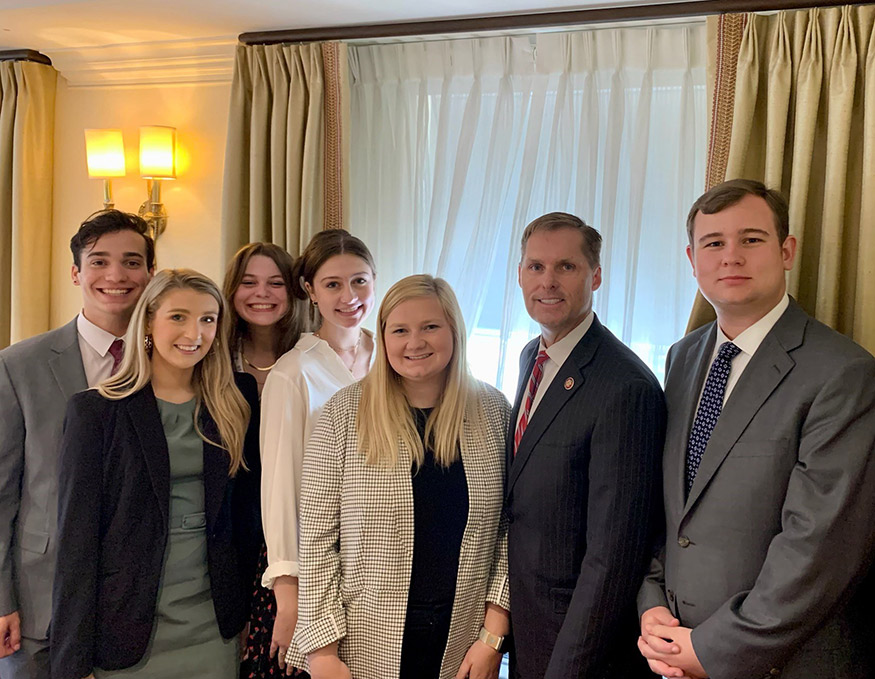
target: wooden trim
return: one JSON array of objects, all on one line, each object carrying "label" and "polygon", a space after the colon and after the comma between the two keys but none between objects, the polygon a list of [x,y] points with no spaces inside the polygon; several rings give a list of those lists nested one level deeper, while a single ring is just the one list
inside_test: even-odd
[{"label": "wooden trim", "polygon": [[711,14],[800,9],[816,7],[869,4],[844,0],[702,0],[697,2],[685,2],[579,10],[405,22],[346,26],[336,26],[241,33],[238,40],[244,45],[354,40],[442,34],[551,28],[599,23],[697,17]]},{"label": "wooden trim", "polygon": [[37,51],[26,49],[13,50],[0,51],[0,61],[30,61],[48,65],[52,65],[51,59]]}]

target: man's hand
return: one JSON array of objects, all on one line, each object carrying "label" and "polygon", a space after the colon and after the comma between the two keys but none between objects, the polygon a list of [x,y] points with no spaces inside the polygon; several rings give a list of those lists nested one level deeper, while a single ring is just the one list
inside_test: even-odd
[{"label": "man's hand", "polygon": [[280,669],[285,669],[286,675],[291,676],[295,668],[286,664],[286,653],[291,641],[298,619],[298,579],[290,576],[279,576],[274,582],[274,592],[277,604],[277,613],[274,624],[269,654],[272,659],[276,655]]},{"label": "man's hand", "polygon": [[328,646],[318,649],[308,655],[309,672],[312,679],[352,679],[350,671],[346,664],[340,660],[337,654],[338,645],[336,642]]},{"label": "man's hand", "polygon": [[454,679],[497,679],[501,662],[502,654],[477,639],[470,647]]},{"label": "man's hand", "polygon": [[[664,644],[671,650],[668,654],[654,650],[652,646],[646,643],[643,635],[639,640],[639,649],[650,664],[651,669],[668,677],[706,678],[708,675],[698,659],[691,640],[692,629],[675,624],[642,624],[650,638],[654,637],[664,640]],[[670,673],[661,672],[663,667],[667,668]]]},{"label": "man's hand", "polygon": [[648,662],[649,667],[655,674],[678,679],[689,679],[685,672],[673,664],[673,657],[670,661],[663,659],[680,653],[680,647],[671,642],[652,634],[653,627],[659,625],[667,626],[675,628],[679,626],[679,620],[674,617],[668,608],[659,606],[647,610],[641,617],[641,635],[638,641],[638,649]]},{"label": "man's hand", "polygon": [[0,658],[6,657],[11,655],[20,649],[21,645],[20,622],[19,612],[15,611],[7,615],[0,617]]}]

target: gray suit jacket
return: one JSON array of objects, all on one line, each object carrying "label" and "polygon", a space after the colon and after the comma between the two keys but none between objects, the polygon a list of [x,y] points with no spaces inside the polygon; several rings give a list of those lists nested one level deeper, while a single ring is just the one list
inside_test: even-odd
[{"label": "gray suit jacket", "polygon": [[831,678],[850,679],[873,675],[872,659],[865,657],[871,644],[871,615],[864,617],[862,584],[866,578],[875,543],[875,359],[858,345],[813,319],[792,302],[764,340],[736,384],[715,427],[688,498],[684,501],[684,470],[688,437],[716,338],[716,325],[712,323],[681,340],[669,351],[665,388],[669,412],[664,461],[664,497],[667,535],[664,552],[655,559],[639,595],[639,612],[658,605],[667,606],[684,625],[693,628],[693,645],[705,669],[716,679],[745,679],[781,675],[784,679]]},{"label": "gray suit jacket", "polygon": [[46,639],[50,622],[52,588],[55,566],[57,521],[57,461],[67,400],[75,393],[88,388],[79,348],[76,319],[63,327],[17,343],[0,352],[0,616],[19,610],[24,637]]}]

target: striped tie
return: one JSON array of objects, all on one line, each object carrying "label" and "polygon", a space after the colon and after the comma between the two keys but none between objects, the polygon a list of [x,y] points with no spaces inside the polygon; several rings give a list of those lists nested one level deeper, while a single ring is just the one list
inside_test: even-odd
[{"label": "striped tie", "polygon": [[536,394],[543,375],[543,364],[549,358],[545,350],[541,350],[537,356],[528,385],[525,403],[523,411],[516,428],[514,436],[514,456],[518,449],[520,441],[527,426],[528,420],[534,400]]}]

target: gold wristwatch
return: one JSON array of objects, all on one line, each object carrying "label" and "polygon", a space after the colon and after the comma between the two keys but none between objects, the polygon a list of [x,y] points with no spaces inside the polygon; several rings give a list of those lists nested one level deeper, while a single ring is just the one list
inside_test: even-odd
[{"label": "gold wristwatch", "polygon": [[491,648],[500,653],[502,652],[502,647],[504,643],[505,637],[496,635],[489,632],[485,627],[481,627],[478,637],[479,640]]}]

